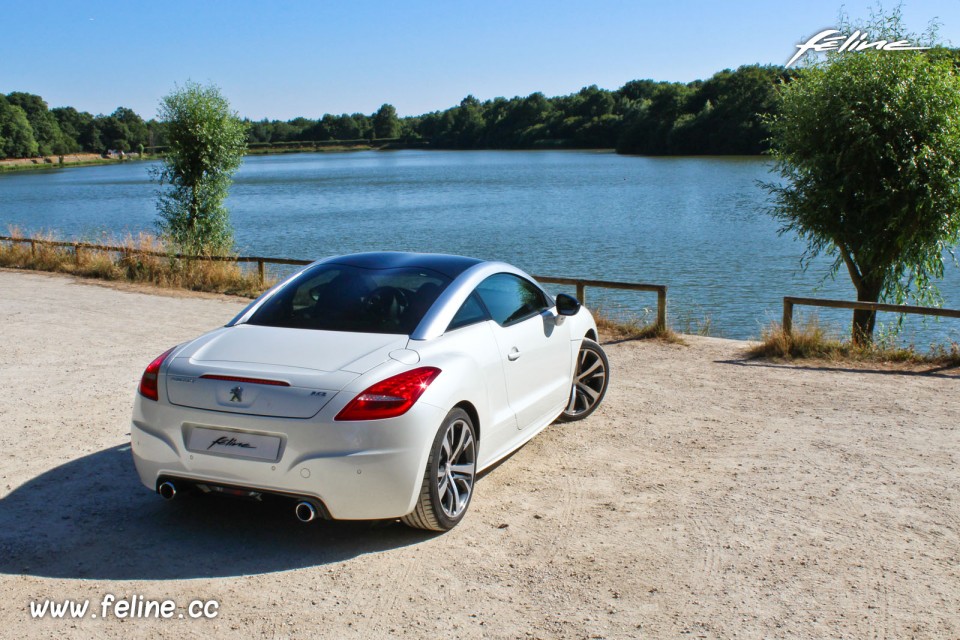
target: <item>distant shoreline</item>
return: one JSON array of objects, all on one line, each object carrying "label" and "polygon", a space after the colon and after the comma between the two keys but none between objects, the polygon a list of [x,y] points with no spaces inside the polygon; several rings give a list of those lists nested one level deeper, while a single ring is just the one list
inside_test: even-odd
[{"label": "distant shoreline", "polygon": [[[53,155],[31,158],[21,158],[0,160],[0,174],[10,172],[41,170],[49,170],[70,167],[99,166],[161,159],[163,154],[146,154],[142,156],[137,153],[129,153],[122,158],[113,156],[105,158],[99,154],[89,153],[65,154],[61,162],[61,156]],[[317,148],[309,147],[264,149],[260,148],[248,149],[244,156],[269,155],[295,153],[339,153],[343,152],[375,150],[386,148],[369,145],[345,145]]]},{"label": "distant shoreline", "polygon": [[62,156],[52,155],[33,158],[21,158],[0,160],[0,173],[16,171],[24,171],[61,168],[67,166],[91,166],[123,162],[127,159],[113,158],[103,158],[100,154],[90,153],[75,153]]},{"label": "distant shoreline", "polygon": [[[136,153],[129,153],[123,158],[114,157],[104,158],[100,154],[86,153],[64,155],[62,163],[57,155],[32,158],[25,158],[0,160],[0,174],[11,172],[39,170],[49,170],[68,167],[99,166],[162,159],[162,154],[146,154],[142,157]],[[248,148],[244,156],[278,155],[306,153],[346,153],[358,151],[422,149],[441,151],[459,151],[458,149],[434,148],[418,145],[406,145],[395,143],[380,145],[373,144],[365,145],[335,145],[320,147],[311,146],[263,148]],[[472,149],[463,151],[577,151],[616,152],[611,148],[542,148],[538,149]],[[688,154],[667,155],[621,154],[648,157],[761,157],[765,154],[750,156],[739,154],[719,156],[708,154],[692,156]]]}]

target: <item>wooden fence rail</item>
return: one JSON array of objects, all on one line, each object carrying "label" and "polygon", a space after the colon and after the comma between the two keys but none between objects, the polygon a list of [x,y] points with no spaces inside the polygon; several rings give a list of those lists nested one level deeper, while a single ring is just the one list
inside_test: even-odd
[{"label": "wooden fence rail", "polygon": [[666,327],[666,303],[667,287],[662,285],[639,283],[633,283],[583,279],[534,275],[533,277],[542,283],[569,285],[576,286],[576,297],[585,304],[585,290],[587,286],[601,288],[653,292],[657,292],[657,327],[663,331]]},{"label": "wooden fence rail", "polygon": [[[262,286],[265,281],[265,264],[301,266],[311,264],[314,260],[309,260],[256,256],[197,256],[136,249],[128,246],[113,246],[79,242],[74,242],[0,236],[0,241],[27,243],[31,244],[31,252],[35,254],[37,245],[73,248],[78,261],[82,250],[86,249],[104,252],[116,252],[126,254],[137,254],[191,260],[199,260],[244,263],[256,263],[259,282]],[[547,276],[532,276],[542,283],[576,286],[576,297],[585,304],[586,287],[653,292],[657,292],[657,327],[662,330],[666,329],[666,301],[667,287],[663,285],[595,280]]]},{"label": "wooden fence rail", "polygon": [[960,310],[947,309],[928,307],[879,303],[796,297],[786,296],[783,300],[783,319],[782,326],[785,333],[789,335],[792,331],[793,311],[794,306],[798,305],[819,307],[881,311],[937,316],[955,318],[960,318]]}]

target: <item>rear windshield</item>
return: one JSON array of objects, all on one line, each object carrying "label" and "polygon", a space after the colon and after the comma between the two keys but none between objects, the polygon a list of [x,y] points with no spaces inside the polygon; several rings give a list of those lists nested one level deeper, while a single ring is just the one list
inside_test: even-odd
[{"label": "rear windshield", "polygon": [[247,322],[254,325],[366,333],[411,334],[440,294],[450,282],[449,278],[427,269],[416,268],[368,269],[346,265],[322,264],[309,269],[281,289],[259,308]]}]

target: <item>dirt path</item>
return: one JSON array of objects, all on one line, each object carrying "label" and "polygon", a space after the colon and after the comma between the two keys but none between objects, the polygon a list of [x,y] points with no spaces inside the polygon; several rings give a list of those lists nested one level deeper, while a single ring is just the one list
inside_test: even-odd
[{"label": "dirt path", "polygon": [[[244,303],[216,297],[175,297],[112,289],[65,277],[0,271],[0,626],[9,637],[161,637],[366,638],[443,636],[461,638],[810,637],[960,637],[960,378],[955,370],[924,375],[822,366],[794,367],[741,360],[742,342],[688,337],[689,346],[642,343],[607,344],[614,380],[604,407],[584,423],[553,426],[481,480],[467,520],[447,535],[429,536],[391,523],[299,525],[285,509],[210,500],[166,504],[139,485],[129,460],[128,423],[134,388],[144,365],[167,347],[227,321]],[[209,620],[101,619],[99,602],[108,594],[174,601],[182,608],[194,599],[219,601],[219,615]],[[48,598],[92,600],[85,619],[31,619],[29,602]]]}]

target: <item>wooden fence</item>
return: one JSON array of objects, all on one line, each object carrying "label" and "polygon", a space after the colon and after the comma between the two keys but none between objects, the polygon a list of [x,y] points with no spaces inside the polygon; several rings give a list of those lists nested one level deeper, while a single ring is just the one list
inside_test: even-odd
[{"label": "wooden fence", "polygon": [[819,307],[866,310],[926,315],[955,318],[960,318],[960,310],[946,309],[928,307],[879,303],[796,297],[787,296],[783,298],[783,317],[782,326],[785,333],[789,335],[792,331],[793,315],[793,309],[795,305],[814,306]]},{"label": "wooden fence", "polygon": [[666,327],[666,304],[667,287],[663,285],[595,280],[534,275],[533,277],[541,283],[571,285],[576,287],[576,297],[584,304],[586,300],[586,294],[585,290],[587,286],[601,288],[653,292],[657,292],[657,327],[663,331]]},{"label": "wooden fence", "polygon": [[[31,244],[31,251],[34,255],[38,244],[49,246],[73,248],[78,262],[83,250],[168,257],[178,259],[216,261],[243,263],[256,263],[259,283],[263,285],[265,281],[265,264],[301,266],[310,264],[315,261],[296,259],[255,256],[197,256],[140,250],[130,247],[102,245],[80,242],[54,241],[49,240],[0,236],[0,241],[27,243]],[[586,287],[653,292],[657,292],[657,327],[662,330],[666,329],[666,301],[667,287],[663,285],[621,282],[535,275],[535,279],[542,283],[576,286],[576,297],[584,304],[586,299]]]}]

